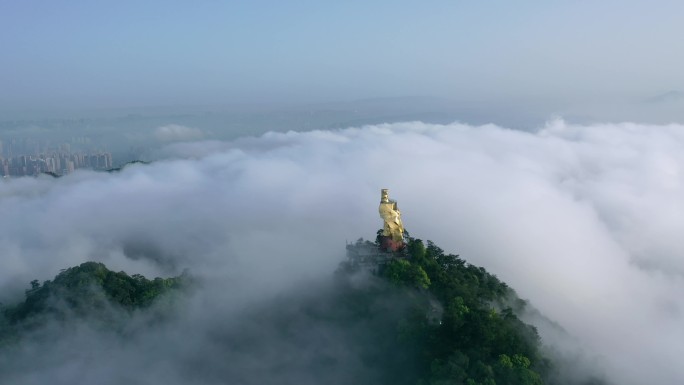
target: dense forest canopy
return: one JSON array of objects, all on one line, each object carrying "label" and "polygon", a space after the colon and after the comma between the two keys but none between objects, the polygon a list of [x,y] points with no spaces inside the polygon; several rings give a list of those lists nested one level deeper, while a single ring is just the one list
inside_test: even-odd
[{"label": "dense forest canopy", "polygon": [[550,379],[553,373],[551,362],[540,353],[540,340],[535,328],[522,322],[515,314],[527,304],[518,298],[514,291],[483,268],[468,264],[457,255],[448,254],[428,240],[427,247],[421,240],[409,238],[407,250],[380,267],[378,274],[411,297],[423,298],[413,308],[414,316],[404,319],[398,327],[401,340],[410,339],[412,349],[418,349],[415,356],[417,375],[414,383],[439,384],[541,384]]},{"label": "dense forest canopy", "polygon": [[150,280],[138,274],[130,276],[124,272],[114,272],[106,268],[105,264],[94,262],[87,262],[78,266],[64,269],[52,280],[45,281],[41,284],[37,279],[30,283],[30,288],[25,291],[25,298],[23,302],[2,308],[2,317],[0,327],[0,348],[4,341],[15,340],[24,331],[39,327],[49,320],[66,320],[74,317],[105,322],[105,326],[118,327],[115,323],[121,311],[130,312],[147,308],[164,297],[189,285],[190,279],[186,274],[171,278],[157,278]]},{"label": "dense forest canopy", "polygon": [[[259,376],[244,369],[240,363],[245,355],[261,357],[262,375],[270,381],[294,384],[304,371],[307,377],[319,383],[343,383],[372,384],[383,383],[433,385],[449,384],[486,385],[577,384],[558,377],[552,361],[542,353],[540,339],[535,328],[522,322],[517,315],[526,305],[511,288],[484,269],[467,263],[457,255],[447,254],[434,244],[409,237],[406,250],[378,267],[373,275],[344,261],[332,279],[318,292],[299,295],[284,293],[274,300],[245,310],[236,325],[211,330],[212,342],[235,364],[217,365],[195,359],[184,364],[203,368],[187,374],[194,382],[215,379],[256,383]],[[55,324],[67,327],[70,320],[79,319],[113,330],[125,339],[139,338],[121,325],[131,319],[121,314],[156,312],[155,323],[172,323],[175,312],[183,312],[183,303],[175,300],[200,283],[186,274],[177,277],[148,279],[142,276],[110,271],[102,263],[89,262],[64,270],[51,281],[32,281],[23,301],[3,307],[0,322],[0,373],[3,366],[2,359],[21,346],[23,337],[34,331]],[[299,351],[303,358],[293,361],[282,357],[268,358],[274,350],[301,346],[301,341],[308,341],[309,351]],[[336,346],[321,336],[336,335],[343,341],[350,354],[340,356]]]}]

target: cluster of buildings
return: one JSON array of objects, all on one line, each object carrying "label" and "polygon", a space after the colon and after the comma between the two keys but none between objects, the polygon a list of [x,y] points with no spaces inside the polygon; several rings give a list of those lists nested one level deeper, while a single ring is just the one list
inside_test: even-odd
[{"label": "cluster of buildings", "polygon": [[31,155],[22,155],[6,158],[0,157],[0,176],[5,177],[33,176],[43,173],[53,173],[57,175],[64,175],[83,168],[99,170],[106,170],[112,168],[112,156],[110,152],[89,153],[54,152],[49,154]]}]

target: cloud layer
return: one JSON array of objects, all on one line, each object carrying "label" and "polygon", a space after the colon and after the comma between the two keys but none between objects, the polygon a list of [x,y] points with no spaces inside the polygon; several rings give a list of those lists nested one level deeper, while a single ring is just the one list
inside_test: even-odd
[{"label": "cloud layer", "polygon": [[155,138],[161,142],[184,141],[202,139],[204,136],[203,132],[199,129],[175,124],[168,124],[170,125],[161,126],[155,129],[154,134]]},{"label": "cloud layer", "polygon": [[88,260],[100,260],[112,268],[151,275],[168,275],[187,268],[223,289],[219,297],[231,311],[274,295],[304,280],[329,276],[344,255],[344,241],[373,237],[381,222],[376,211],[380,188],[388,188],[402,211],[404,223],[414,237],[430,240],[499,276],[592,353],[611,379],[620,384],[676,383],[684,379],[684,369],[677,364],[684,353],[684,298],[684,246],[678,239],[684,224],[684,125],[649,126],[629,123],[576,126],[557,119],[533,133],[493,126],[435,125],[413,122],[324,131],[276,133],[228,142],[178,143],[166,148],[157,163],[132,166],[117,174],[81,172],[55,180],[48,178],[8,180],[0,184],[0,255],[4,256],[0,284],[1,302],[21,293],[30,279],[49,279],[61,269]]}]

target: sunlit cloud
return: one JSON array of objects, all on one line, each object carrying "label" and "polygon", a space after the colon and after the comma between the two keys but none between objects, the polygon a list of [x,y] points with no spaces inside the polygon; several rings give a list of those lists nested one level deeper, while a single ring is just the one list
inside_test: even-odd
[{"label": "sunlit cloud", "polygon": [[[675,383],[684,376],[684,369],[678,364],[684,338],[684,246],[679,240],[684,224],[684,125],[605,124],[585,126],[554,120],[531,133],[490,125],[399,123],[329,131],[275,133],[228,142],[199,142],[175,144],[160,152],[165,158],[148,165],[133,165],[116,174],[80,171],[61,179],[29,178],[0,182],[0,252],[3,257],[0,285],[4,298],[20,294],[30,279],[49,279],[61,269],[88,260],[100,260],[116,270],[153,275],[176,274],[186,267],[224,290],[226,306],[258,302],[304,280],[326,278],[344,257],[344,241],[373,237],[381,222],[376,209],[380,188],[388,188],[402,211],[405,225],[413,237],[432,240],[445,249],[489,270],[517,290],[518,294],[567,331],[585,351],[595,356],[610,379],[620,384]],[[133,347],[124,346],[116,355],[135,354]],[[204,321],[195,320],[200,333]],[[185,131],[167,127],[163,132]]]}]

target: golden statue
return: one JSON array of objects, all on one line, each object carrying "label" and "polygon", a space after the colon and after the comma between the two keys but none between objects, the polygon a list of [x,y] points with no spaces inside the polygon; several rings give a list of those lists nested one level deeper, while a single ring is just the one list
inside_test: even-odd
[{"label": "golden statue", "polygon": [[379,209],[379,213],[384,222],[382,234],[386,241],[386,245],[382,246],[393,251],[396,251],[404,247],[404,230],[401,218],[401,214],[397,207],[397,202],[388,198],[388,189],[381,189],[381,199]]}]

